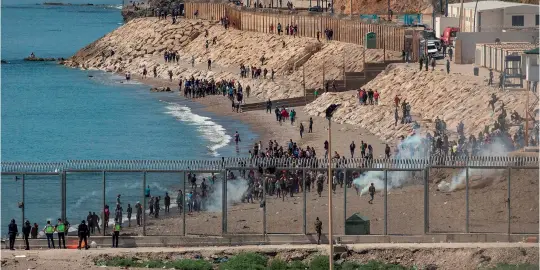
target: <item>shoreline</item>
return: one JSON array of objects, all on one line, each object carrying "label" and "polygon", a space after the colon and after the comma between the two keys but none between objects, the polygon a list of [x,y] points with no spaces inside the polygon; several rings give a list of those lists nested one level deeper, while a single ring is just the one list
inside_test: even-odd
[{"label": "shoreline", "polygon": [[[286,121],[279,125],[276,120],[273,112],[269,114],[262,110],[238,113],[232,112],[228,98],[221,95],[210,95],[202,98],[184,99],[187,101],[194,102],[203,106],[201,110],[228,118],[235,121],[239,121],[248,126],[257,136],[259,140],[263,142],[263,147],[268,144],[269,140],[276,140],[279,145],[284,145],[291,139],[301,147],[309,146],[314,147],[318,157],[324,156],[324,141],[328,139],[328,124],[326,119],[322,117],[312,116],[305,114],[302,107],[288,108],[293,109],[297,112],[297,122],[293,125]],[[355,156],[360,154],[359,146],[361,141],[365,142],[372,145],[374,149],[374,157],[380,157],[384,156],[384,149],[386,142],[382,141],[367,130],[350,124],[340,124],[332,121],[332,152],[336,151],[342,156],[350,157],[349,145],[353,140],[357,146],[355,152]],[[183,99],[182,92],[178,92],[178,81],[171,82],[165,79],[157,78],[143,78],[138,74],[132,74],[132,79],[149,87],[170,87],[173,93]],[[300,138],[299,131],[300,121],[304,124],[305,129],[307,130],[310,116],[314,121],[313,129],[313,133],[304,133],[303,138]],[[228,133],[234,135],[234,131],[228,127],[224,127]],[[249,100],[252,102],[258,102],[262,101],[250,96]],[[255,143],[258,141],[242,142],[241,143]],[[248,153],[239,153],[242,155],[248,155]],[[228,145],[232,145],[233,141],[231,140]],[[122,74],[111,72],[117,75],[122,75]]]}]

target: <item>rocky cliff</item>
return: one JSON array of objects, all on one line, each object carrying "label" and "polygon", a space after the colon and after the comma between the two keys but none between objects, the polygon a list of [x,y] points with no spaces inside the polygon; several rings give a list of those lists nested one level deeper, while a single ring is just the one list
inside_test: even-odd
[{"label": "rocky cliff", "polygon": [[[315,39],[273,35],[242,31],[231,29],[226,30],[220,25],[213,22],[198,20],[179,20],[175,25],[169,20],[159,20],[155,18],[137,18],[82,49],[65,63],[70,66],[82,68],[93,68],[116,72],[129,72],[141,75],[144,67],[151,73],[155,66],[159,77],[168,80],[168,70],[172,71],[174,80],[193,76],[197,78],[233,79],[238,80],[244,85],[251,85],[252,94],[262,99],[270,98],[274,99],[291,97],[303,95],[302,78],[302,64],[304,67],[306,87],[322,87],[323,64],[326,79],[342,79],[344,63],[347,71],[362,71],[362,46],[338,42],[320,42]],[[263,55],[265,60],[263,68],[276,70],[276,80],[243,78],[239,78],[239,68],[241,64],[260,67]],[[181,59],[179,64],[167,63],[163,60],[164,51],[173,50],[179,52]],[[366,56],[367,61],[381,61],[383,57],[383,50],[367,50]],[[213,63],[212,71],[207,70],[206,63],[209,58]],[[395,58],[399,52],[387,52],[387,58]],[[190,63],[193,56],[197,65],[192,68]],[[205,48],[208,40],[209,47]],[[215,37],[216,43],[212,44]]]}]

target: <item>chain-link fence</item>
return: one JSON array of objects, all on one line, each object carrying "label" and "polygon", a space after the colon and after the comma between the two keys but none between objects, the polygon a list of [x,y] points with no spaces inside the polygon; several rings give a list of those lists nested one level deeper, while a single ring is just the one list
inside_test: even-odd
[{"label": "chain-link fence", "polygon": [[[114,223],[121,223],[123,235],[142,235],[169,236],[195,235],[208,236],[235,234],[311,234],[315,232],[314,223],[317,217],[323,222],[322,233],[328,233],[328,210],[333,210],[333,230],[336,234],[415,235],[430,233],[538,233],[538,158],[514,157],[473,157],[465,159],[421,159],[415,160],[371,159],[344,159],[332,161],[332,173],[329,178],[327,159],[259,159],[241,158],[193,161],[69,161],[62,163],[2,163],[2,223],[3,229],[13,217],[18,223],[28,220],[42,229],[48,219],[55,225],[58,218],[69,221],[74,232],[77,225],[83,220],[89,223],[93,235],[109,235]],[[328,207],[329,195],[333,197],[332,206]]]}]

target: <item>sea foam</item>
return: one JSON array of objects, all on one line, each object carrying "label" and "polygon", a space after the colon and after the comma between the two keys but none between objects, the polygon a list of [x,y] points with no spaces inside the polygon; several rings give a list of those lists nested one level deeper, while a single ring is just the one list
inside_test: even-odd
[{"label": "sea foam", "polygon": [[219,156],[217,150],[228,145],[232,138],[231,136],[227,134],[224,127],[212,121],[211,122],[211,118],[203,116],[193,113],[189,107],[183,106],[175,103],[171,103],[167,102],[169,106],[165,106],[168,111],[166,113],[172,115],[181,121],[185,122],[191,125],[197,126],[197,129],[205,139],[209,141],[211,144],[208,148],[211,153],[215,158]]}]

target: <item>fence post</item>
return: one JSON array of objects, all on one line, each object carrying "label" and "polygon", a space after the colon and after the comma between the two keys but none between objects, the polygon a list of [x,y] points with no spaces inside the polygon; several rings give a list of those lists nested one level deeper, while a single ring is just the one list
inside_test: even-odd
[{"label": "fence post", "polygon": [[105,215],[106,196],[106,172],[104,171],[102,171],[102,214],[103,234],[104,237],[106,234],[106,226],[108,226],[108,224],[106,224]]},{"label": "fence post", "polygon": [[224,167],[223,172],[222,191],[222,234],[227,234],[227,171]]},{"label": "fence post", "polygon": [[424,184],[424,234],[428,234],[430,230],[429,227],[429,167],[426,167],[424,170],[423,180]]},{"label": "fence post", "polygon": [[[185,201],[186,195],[186,173],[187,172],[183,171],[183,190],[182,195],[183,193],[182,204],[182,212],[183,218],[182,216],[183,222],[183,235],[186,236],[186,199]],[[188,207],[189,209],[189,206]]]},{"label": "fence post", "polygon": [[508,182],[508,192],[507,196],[508,196],[507,202],[508,208],[508,230],[507,232],[509,236],[511,233],[511,169],[512,168],[508,167],[508,174],[507,178]]},{"label": "fence post", "polygon": [[[66,201],[67,195],[67,187],[66,172],[62,172],[61,177],[61,184],[62,188],[61,203],[62,203],[61,208],[61,216],[63,221],[65,221],[67,216],[66,209],[67,199]],[[24,178],[23,180],[23,187],[24,185]],[[24,203],[24,199],[23,197],[23,201]]]},{"label": "fence post", "polygon": [[145,192],[146,184],[146,171],[143,172],[142,187],[143,205],[141,206],[142,208],[142,215],[143,231],[142,229],[143,236],[146,236],[146,215],[145,211],[146,205],[146,196]]},{"label": "fence post", "polygon": [[384,213],[384,235],[387,235],[388,233],[387,229],[388,221],[388,216],[387,201],[388,189],[387,191],[388,185],[387,186],[388,178],[388,172],[386,169],[384,172]]},{"label": "fence post", "polygon": [[[22,174],[21,182],[22,188],[22,209],[21,215],[22,213],[22,219],[21,226],[24,226],[25,216],[25,174]],[[16,175],[15,177],[17,177]]]},{"label": "fence post", "polygon": [[[264,201],[263,208],[263,234],[266,238],[267,230],[267,223],[266,201],[266,191],[267,193],[266,185],[269,183],[264,182],[263,185],[263,203]],[[262,179],[265,179],[267,177],[262,177]],[[264,171],[263,172],[264,174]]]},{"label": "fence post", "polygon": [[467,167],[466,170],[466,233],[467,233],[471,232],[469,230],[470,221],[469,216],[469,167]]},{"label": "fence post", "polygon": [[346,234],[345,231],[346,222],[347,218],[347,188],[348,178],[347,169],[344,169],[344,179],[343,179],[345,187],[344,185],[344,235]]},{"label": "fence post", "polygon": [[306,212],[307,206],[307,202],[306,183],[306,173],[305,168],[302,169],[303,187],[303,232],[305,236],[307,233],[307,216]]}]

